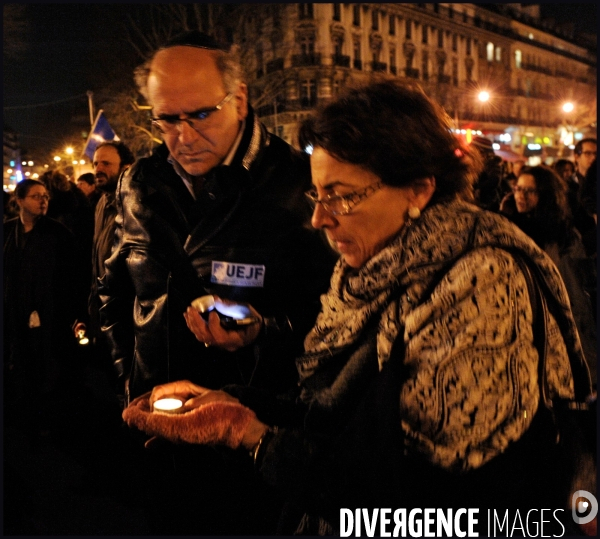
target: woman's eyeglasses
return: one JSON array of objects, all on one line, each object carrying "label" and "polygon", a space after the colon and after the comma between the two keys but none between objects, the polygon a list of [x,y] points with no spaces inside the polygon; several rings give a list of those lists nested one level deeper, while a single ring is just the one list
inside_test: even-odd
[{"label": "woman's eyeglasses", "polygon": [[537,194],[537,189],[533,188],[525,188],[520,186],[516,186],[512,188],[514,194],[520,193],[524,195],[525,196],[529,196],[533,194]]},{"label": "woman's eyeglasses", "polygon": [[368,186],[362,190],[355,191],[346,195],[327,195],[319,201],[317,192],[313,190],[305,193],[314,209],[317,204],[321,204],[324,210],[335,216],[341,216],[349,214],[355,206],[375,192],[382,188],[381,181]]},{"label": "woman's eyeglasses", "polygon": [[28,195],[24,198],[31,198],[35,200],[36,201],[44,200],[45,201],[49,201],[51,197],[47,194],[42,195],[38,194],[34,194],[32,195]]},{"label": "woman's eyeglasses", "polygon": [[158,127],[162,133],[169,134],[175,133],[184,121],[197,132],[207,125],[209,120],[215,112],[220,111],[223,107],[235,94],[229,93],[214,107],[200,109],[187,113],[183,113],[183,118],[179,115],[160,115],[156,117],[151,117],[152,123]]}]

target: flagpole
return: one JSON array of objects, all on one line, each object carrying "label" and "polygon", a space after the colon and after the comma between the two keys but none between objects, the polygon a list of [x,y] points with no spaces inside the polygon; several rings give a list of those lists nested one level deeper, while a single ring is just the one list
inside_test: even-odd
[{"label": "flagpole", "polygon": [[93,99],[93,92],[91,91],[87,91],[88,101],[89,106],[90,122],[92,129],[94,125],[94,120]]}]

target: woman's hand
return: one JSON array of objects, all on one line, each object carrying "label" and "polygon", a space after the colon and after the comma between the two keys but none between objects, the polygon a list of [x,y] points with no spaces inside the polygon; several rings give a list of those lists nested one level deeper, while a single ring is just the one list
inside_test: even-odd
[{"label": "woman's hand", "polygon": [[[209,313],[208,321],[204,320],[198,311],[194,307],[189,306],[183,315],[186,321],[187,326],[194,334],[198,340],[204,343],[206,347],[213,346],[222,348],[230,352],[235,351],[252,343],[259,335],[262,325],[262,318],[258,312],[251,306],[247,305],[252,315],[258,319],[258,322],[238,329],[230,330],[223,328],[220,322],[219,315],[214,310]],[[234,305],[235,301],[223,300],[214,295],[215,305],[218,310],[219,305]]]}]

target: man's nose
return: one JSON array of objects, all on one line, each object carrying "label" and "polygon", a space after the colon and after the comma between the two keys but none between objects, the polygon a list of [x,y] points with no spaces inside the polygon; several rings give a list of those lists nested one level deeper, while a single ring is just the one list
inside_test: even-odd
[{"label": "man's nose", "polygon": [[199,134],[197,130],[192,126],[191,122],[187,119],[180,119],[177,125],[179,132],[179,138],[182,143],[195,140]]}]

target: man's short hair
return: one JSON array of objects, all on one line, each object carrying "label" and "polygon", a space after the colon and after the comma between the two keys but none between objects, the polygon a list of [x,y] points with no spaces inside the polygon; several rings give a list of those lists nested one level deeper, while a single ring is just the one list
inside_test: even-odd
[{"label": "man's short hair", "polygon": [[82,181],[86,183],[91,186],[95,186],[95,177],[93,173],[84,173],[79,176],[76,181],[78,181],[76,182]]},{"label": "man's short hair", "polygon": [[582,139],[576,143],[574,150],[575,155],[581,155],[583,151],[583,144],[587,143],[591,143],[597,145],[597,139],[595,138],[590,137]]},{"label": "man's short hair", "polygon": [[131,165],[135,162],[135,158],[133,154],[129,148],[121,141],[104,141],[97,146],[95,151],[103,147],[109,146],[115,148],[120,158],[120,167]]},{"label": "man's short hair", "polygon": [[135,69],[134,74],[135,81],[141,94],[148,100],[147,83],[150,72],[150,67],[156,53],[162,50],[178,46],[186,46],[214,51],[217,68],[221,74],[223,79],[223,83],[227,92],[233,92],[237,89],[237,85],[244,80],[243,70],[241,64],[238,46],[224,43],[217,40],[213,37],[199,31],[193,30],[178,35],[168,40],[160,46],[150,58],[143,64]]}]

